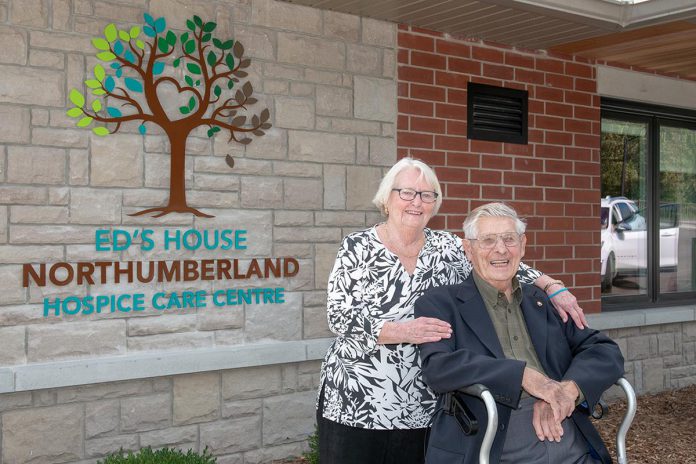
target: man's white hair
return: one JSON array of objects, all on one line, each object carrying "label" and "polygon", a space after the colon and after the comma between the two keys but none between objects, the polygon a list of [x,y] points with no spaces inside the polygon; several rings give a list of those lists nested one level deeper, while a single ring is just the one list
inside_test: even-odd
[{"label": "man's white hair", "polygon": [[420,173],[419,180],[424,179],[437,194],[435,205],[433,211],[433,215],[437,214],[442,202],[442,191],[437,177],[433,169],[423,162],[419,160],[407,157],[400,160],[392,166],[382,180],[378,189],[373,199],[373,203],[379,208],[382,214],[386,216],[385,207],[393,188],[395,188],[395,182],[398,175],[403,171],[410,168],[416,168]]},{"label": "man's white hair", "polygon": [[478,222],[481,217],[494,217],[509,218],[514,220],[517,234],[523,234],[526,229],[526,225],[523,219],[519,217],[514,209],[503,203],[497,203],[489,203],[478,207],[471,211],[463,223],[464,234],[466,239],[473,239],[477,238],[478,232]]}]

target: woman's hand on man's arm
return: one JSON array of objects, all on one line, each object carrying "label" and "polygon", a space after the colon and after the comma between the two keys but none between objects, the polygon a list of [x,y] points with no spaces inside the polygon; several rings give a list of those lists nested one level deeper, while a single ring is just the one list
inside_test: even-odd
[{"label": "woman's hand on man's arm", "polygon": [[568,322],[568,317],[572,318],[578,328],[583,329],[588,326],[586,318],[582,309],[579,305],[575,296],[564,286],[563,282],[554,279],[547,275],[542,275],[534,281],[534,284],[545,291],[550,298],[559,315],[564,322]]},{"label": "woman's hand on man's arm", "polygon": [[377,344],[386,344],[405,343],[420,344],[430,342],[436,342],[444,338],[450,338],[452,333],[450,324],[439,319],[427,317],[420,317],[412,320],[400,322],[390,321],[384,323],[377,340]]}]

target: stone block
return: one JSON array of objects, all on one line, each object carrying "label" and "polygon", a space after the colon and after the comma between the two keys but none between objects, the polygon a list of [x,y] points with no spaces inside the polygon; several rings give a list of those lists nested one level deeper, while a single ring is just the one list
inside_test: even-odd
[{"label": "stone block", "polygon": [[[274,225],[279,226],[311,226],[313,223],[313,212],[293,211],[281,211],[283,210],[274,212]],[[0,260],[3,254],[0,251]]]},{"label": "stone block", "polygon": [[[231,173],[239,175],[270,175],[272,172],[272,165],[270,161],[258,160],[239,157],[235,157],[234,162],[234,168]],[[197,157],[194,161],[194,173],[202,172],[216,174],[221,174],[229,172],[229,168],[225,161],[225,157]],[[216,144],[215,152],[219,153],[221,149],[219,150]]]},{"label": "stone block", "polygon": [[137,451],[139,448],[137,434],[128,435],[110,436],[85,440],[84,446],[85,450],[85,456],[93,458],[102,457],[119,450],[128,451]]},{"label": "stone block", "polygon": [[313,129],[315,120],[314,107],[314,101],[307,98],[299,98],[293,97],[277,96],[275,99],[275,123],[277,127],[292,129]]},{"label": "stone block", "polygon": [[356,74],[365,75],[373,75],[382,76],[381,50],[375,47],[360,45],[355,45],[348,45],[347,49],[346,64],[347,70]]},{"label": "stone block", "polygon": [[[197,208],[220,208],[224,209],[233,208],[238,208],[240,204],[238,192],[225,192],[206,190],[189,190],[187,192],[187,199],[189,206]],[[217,215],[223,211],[209,211],[209,214]]]},{"label": "stone block", "polygon": [[240,185],[239,176],[231,175],[226,173],[224,174],[195,174],[193,177],[193,188],[209,190],[217,190],[234,192],[239,191]]},{"label": "stone block", "polygon": [[16,183],[39,184],[63,184],[65,181],[65,165],[66,155],[65,150],[54,148],[30,147],[8,146],[7,173],[7,178],[8,182]]},{"label": "stone block", "polygon": [[[330,130],[337,133],[349,133],[371,135],[379,135],[381,132],[381,127],[380,122],[355,119],[343,118],[332,118],[330,121]],[[361,149],[360,142],[360,138],[358,138],[358,142],[357,151],[358,157],[356,161],[357,164],[367,164],[368,160],[367,157],[368,153],[367,149]],[[318,119],[316,123],[320,123]],[[363,155],[365,159],[363,160]]]},{"label": "stone block", "polygon": [[243,453],[234,454],[223,456],[218,457],[216,463],[219,464],[244,464],[244,458]]},{"label": "stone block", "polygon": [[[251,210],[247,211],[241,210],[218,212],[215,218],[210,218],[201,223],[199,230],[210,230],[233,229],[246,230],[246,236],[247,240],[245,244],[247,248],[228,251],[225,253],[234,254],[234,257],[252,257],[267,256],[271,253],[272,237],[272,215],[270,211],[265,211]],[[196,258],[220,258],[220,250],[198,250],[196,254]]]},{"label": "stone block", "polygon": [[216,331],[228,329],[238,329],[243,328],[244,320],[243,312],[241,308],[233,307],[216,308],[212,307],[198,313],[197,326],[198,330],[205,331]]},{"label": "stone block", "polygon": [[168,447],[174,447],[186,449],[192,446],[190,444],[196,443],[198,439],[198,433],[197,426],[190,426],[172,427],[140,433],[140,446],[145,447],[149,446],[153,448]]},{"label": "stone block", "polygon": [[85,402],[125,397],[145,395],[153,391],[153,385],[152,380],[134,380],[136,381],[115,382],[64,388],[57,390],[57,403]]},{"label": "stone block", "polygon": [[263,421],[263,445],[273,445],[304,440],[314,432],[315,414],[315,392],[310,391],[273,397],[264,400]]},{"label": "stone block", "polygon": [[251,399],[249,400],[243,400],[224,402],[222,409],[222,418],[233,418],[253,416],[260,416],[262,412],[262,399]]},{"label": "stone block", "polygon": [[279,366],[272,365],[270,366],[262,366],[229,370],[222,373],[222,396],[223,400],[233,400],[235,401],[268,396],[276,394],[280,392],[282,383],[281,376],[281,371]]},{"label": "stone block", "polygon": [[271,95],[288,95],[290,87],[290,83],[287,81],[272,79],[268,79],[264,81],[263,93]]},{"label": "stone block", "polygon": [[344,212],[323,211],[315,213],[315,226],[365,226],[365,213],[348,211]]},{"label": "stone block", "polygon": [[627,343],[628,355],[627,359],[632,361],[649,358],[653,354],[655,354],[657,348],[652,346],[657,344],[655,335],[647,335],[643,336],[636,336],[627,339]]},{"label": "stone block", "polygon": [[387,166],[392,166],[397,160],[396,140],[394,138],[374,137],[369,137],[369,147],[370,165]]},{"label": "stone block", "polygon": [[303,244],[287,243],[285,244],[274,244],[274,256],[290,256],[296,258],[300,258],[311,259],[313,256],[313,248],[311,244]]},{"label": "stone block", "polygon": [[374,210],[376,207],[372,204],[372,200],[382,178],[382,173],[379,168],[358,166],[351,166],[347,168],[347,196],[346,207],[350,210]]},{"label": "stone block", "polygon": [[0,120],[4,122],[0,126],[0,143],[6,143],[11,144],[16,143],[21,144],[30,142],[30,114],[28,108],[12,105],[0,105]]},{"label": "stone block", "polygon": [[10,209],[10,216],[13,224],[40,224],[63,223],[68,222],[68,208],[64,206],[12,206]]},{"label": "stone block", "polygon": [[383,68],[382,73],[383,77],[390,78],[394,78],[396,74],[396,56],[394,50],[383,50],[382,55],[382,60]]},{"label": "stone block", "polygon": [[[144,157],[145,161],[145,166],[144,170],[145,176],[145,187],[154,187],[169,188],[170,184],[170,170],[171,156],[168,154],[162,155],[153,153]],[[187,186],[190,186],[193,176],[191,162],[186,162],[184,177]]]},{"label": "stone block", "polygon": [[65,206],[69,204],[70,189],[67,187],[48,187],[48,203],[51,205],[61,205]]},{"label": "stone block", "polygon": [[658,352],[661,356],[673,354],[677,351],[675,340],[675,333],[663,333],[663,334],[657,334]]},{"label": "stone block", "polygon": [[20,2],[10,2],[10,20],[11,24],[31,27],[44,28],[48,25],[48,17],[49,13],[47,4],[42,0],[24,0]]},{"label": "stone block", "polygon": [[392,122],[396,121],[396,84],[393,80],[360,76],[354,76],[354,114],[356,118],[381,121]]},{"label": "stone block", "polygon": [[286,461],[290,457],[298,457],[308,450],[308,446],[304,441],[300,442],[290,443],[278,446],[266,447],[260,449],[248,451],[244,453],[244,464],[250,464],[273,463]]},{"label": "stone block", "polygon": [[[48,110],[40,108],[32,108],[31,110],[32,126],[45,126],[49,124],[49,117],[50,113]],[[61,114],[64,111],[60,110]]]},{"label": "stone block", "polygon": [[[303,309],[303,339],[321,338],[334,336],[328,328],[326,306],[323,306],[305,306]],[[325,282],[322,286],[326,286]]]},{"label": "stone block", "polygon": [[322,30],[322,15],[321,10],[272,0],[253,0],[251,11],[251,23],[275,29],[289,30],[294,31],[317,35],[321,34]]},{"label": "stone block", "polygon": [[647,359],[642,362],[642,370],[643,392],[658,392],[665,389],[665,372],[662,359]]},{"label": "stone block", "polygon": [[315,177],[319,178],[322,177],[322,164],[314,163],[291,161],[273,161],[273,172],[275,176],[290,177]]},{"label": "stone block", "polygon": [[170,333],[185,332],[189,332],[195,330],[196,324],[196,314],[178,314],[174,317],[164,314],[159,316],[137,318],[129,319],[127,325],[127,332],[129,337]]},{"label": "stone block", "polygon": [[138,7],[134,7],[108,1],[104,1],[94,0],[94,15],[96,18],[105,19],[111,21],[118,21],[126,23],[138,23],[143,21],[143,9]]},{"label": "stone block", "polygon": [[208,333],[185,332],[183,333],[163,334],[135,337],[129,337],[127,342],[128,352],[137,351],[147,351],[186,350],[210,347],[213,347],[213,335]]},{"label": "stone block", "polygon": [[288,146],[288,136],[286,130],[273,127],[267,131],[265,135],[254,139],[253,142],[246,146],[246,156],[252,158],[275,159],[283,159],[287,158]]},{"label": "stone block", "polygon": [[275,33],[266,29],[248,27],[237,25],[234,32],[234,38],[245,46],[245,56],[267,60],[274,60],[275,56]]},{"label": "stone block", "polygon": [[264,76],[267,78],[272,78],[292,80],[302,80],[304,77],[304,69],[301,67],[270,62],[264,64]]},{"label": "stone block", "polygon": [[346,167],[338,165],[324,165],[324,209],[345,209],[346,203]]},{"label": "stone block", "polygon": [[9,65],[0,65],[0,103],[9,103],[28,104],[42,106],[64,106],[65,102],[64,83],[64,77],[62,72],[45,69],[38,73],[31,68]]},{"label": "stone block", "polygon": [[324,10],[324,34],[326,37],[339,39],[351,42],[356,42],[360,36],[360,17],[354,15],[338,12],[328,10]]},{"label": "stone block", "polygon": [[46,406],[52,406],[56,404],[56,395],[54,391],[48,390],[41,390],[37,391],[32,391],[33,404],[35,407]]},{"label": "stone block", "polygon": [[302,131],[294,131],[289,131],[289,155],[290,159],[328,163],[339,163],[352,164],[355,159],[355,140],[354,136],[325,133]]},{"label": "stone block", "polygon": [[241,206],[247,208],[262,208],[269,209],[282,207],[283,197],[282,179],[270,177],[250,176],[244,176],[241,180]]},{"label": "stone block", "polygon": [[396,24],[389,22],[363,17],[362,19],[362,43],[391,48],[396,45]]},{"label": "stone block", "polygon": [[314,93],[314,86],[311,84],[303,82],[290,82],[290,94],[294,96],[312,96]]},{"label": "stone block", "polygon": [[328,116],[350,117],[352,114],[352,101],[353,99],[352,90],[340,87],[322,86],[316,86],[316,114]]},{"label": "stone block", "polygon": [[341,42],[328,41],[324,38],[318,38],[288,33],[278,32],[278,48],[277,53],[279,62],[283,62],[311,67],[332,69],[335,70],[343,70],[345,66],[345,45]]},{"label": "stone block", "polygon": [[89,140],[89,132],[82,129],[62,129],[37,127],[32,130],[32,143],[35,145],[44,145],[56,147],[73,148],[86,148]]},{"label": "stone block", "polygon": [[47,202],[48,194],[46,188],[42,187],[18,186],[4,185],[0,185],[0,198],[4,204],[43,204]]},{"label": "stone block", "polygon": [[10,229],[10,243],[21,244],[56,244],[60,243],[69,244],[77,244],[81,243],[86,244],[94,244],[94,227],[90,226],[62,226],[58,225],[50,227],[44,227],[17,225],[12,225]]},{"label": "stone block", "polygon": [[382,123],[382,136],[385,137],[391,138],[395,138],[396,134],[396,125],[392,123]]},{"label": "stone block", "polygon": [[220,373],[206,373],[181,376],[175,376],[173,380],[173,423],[177,425],[207,422],[220,417]]},{"label": "stone block", "polygon": [[307,242],[311,243],[322,242],[339,243],[341,236],[341,232],[339,228],[295,227],[282,228],[276,227],[274,230],[274,237],[277,242]]},{"label": "stone block", "polygon": [[136,398],[126,398],[121,400],[121,413],[120,428],[121,432],[138,432],[157,429],[167,426],[171,423],[171,396],[167,393],[162,393]]},{"label": "stone block", "polygon": [[104,435],[112,435],[117,433],[120,421],[119,400],[105,400],[85,404],[85,434],[86,438],[93,438]]},{"label": "stone block", "polygon": [[46,67],[56,69],[63,69],[65,66],[65,55],[59,52],[40,50],[31,50],[29,56],[29,65],[36,67]]},{"label": "stone block", "polygon": [[21,266],[15,265],[0,266],[0,295],[2,295],[2,304],[24,303],[26,300],[26,290],[22,286],[22,281]]},{"label": "stone block", "polygon": [[340,72],[327,71],[313,68],[308,68],[305,72],[305,81],[318,84],[323,84],[335,86],[339,86],[344,85],[343,76]]},{"label": "stone block", "polygon": [[71,4],[70,0],[53,0],[52,5],[52,18],[51,25],[54,30],[69,30],[71,13]]},{"label": "stone block", "polygon": [[95,224],[99,225],[108,224],[117,224],[121,223],[121,214],[122,195],[120,190],[97,189],[85,188],[72,188],[70,198],[70,222],[78,224]]},{"label": "stone block", "polygon": [[68,158],[69,160],[68,175],[70,185],[87,185],[89,182],[89,154],[87,150],[73,149],[69,151]]},{"label": "stone block", "polygon": [[288,292],[286,288],[285,297],[285,303],[269,305],[259,304],[245,305],[245,342],[277,341],[300,340],[302,335],[302,327],[301,294]]},{"label": "stone block", "polygon": [[215,346],[219,347],[228,346],[235,346],[244,344],[244,329],[238,329],[215,330]]},{"label": "stone block", "polygon": [[8,239],[8,206],[0,206],[0,243],[6,243]]},{"label": "stone block", "polygon": [[143,149],[141,136],[128,134],[112,134],[105,137],[91,136],[91,154],[90,177],[92,186],[138,187],[143,185]]},{"label": "stone block", "polygon": [[261,420],[258,416],[248,417],[228,420],[212,422],[200,425],[200,448],[208,447],[214,455],[229,454],[257,448],[261,446]]},{"label": "stone block", "polygon": [[28,48],[26,35],[22,30],[5,26],[0,26],[0,43],[9,44],[0,51],[0,63],[24,65],[26,64],[27,49]]},{"label": "stone block", "polygon": [[14,392],[12,393],[8,393],[0,394],[0,412],[8,411],[32,405],[32,392]]},{"label": "stone block", "polygon": [[126,344],[125,321],[100,321],[98,322],[71,322],[70,324],[34,325],[27,328],[28,348],[28,362],[39,362],[80,357],[91,357],[124,354],[126,350]]},{"label": "stone block", "polygon": [[340,239],[330,244],[319,244],[315,245],[315,284],[316,288],[323,289],[327,288],[328,278],[330,273],[333,268],[337,253],[338,247]]},{"label": "stone block", "polygon": [[42,246],[36,245],[22,246],[2,245],[0,248],[0,264],[17,264],[54,261],[61,261],[63,258],[63,247],[57,246]]},{"label": "stone block", "polygon": [[186,24],[186,20],[191,18],[194,13],[198,15],[205,21],[215,20],[215,5],[205,0],[151,0],[149,12],[156,18],[159,16],[166,16],[168,26],[184,30]]},{"label": "stone block", "polygon": [[288,178],[284,180],[284,207],[287,209],[305,209],[318,210],[322,208],[323,198],[323,182],[319,179],[296,179]]},{"label": "stone block", "polygon": [[25,327],[19,326],[21,327],[6,327],[0,328],[0,340],[2,340],[3,348],[0,352],[0,366],[7,366],[11,365],[24,364],[26,361]]},{"label": "stone block", "polygon": [[52,407],[20,410],[5,413],[2,417],[2,457],[4,463],[13,464],[53,464],[76,461],[83,458],[83,420],[82,405],[61,405]]}]

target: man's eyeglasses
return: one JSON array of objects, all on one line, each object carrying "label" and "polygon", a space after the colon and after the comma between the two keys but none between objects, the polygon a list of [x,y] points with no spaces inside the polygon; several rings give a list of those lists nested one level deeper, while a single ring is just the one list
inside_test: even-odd
[{"label": "man's eyeglasses", "polygon": [[495,247],[499,239],[501,239],[503,243],[507,248],[511,248],[519,246],[521,242],[521,235],[513,232],[508,232],[508,233],[484,235],[474,239],[468,239],[471,241],[477,241],[479,248],[486,250],[491,249]]},{"label": "man's eyeglasses", "polygon": [[423,203],[431,203],[435,202],[438,196],[438,193],[431,191],[417,191],[409,188],[405,188],[399,189],[395,188],[391,190],[398,192],[400,198],[405,201],[410,201],[414,200],[419,194]]}]

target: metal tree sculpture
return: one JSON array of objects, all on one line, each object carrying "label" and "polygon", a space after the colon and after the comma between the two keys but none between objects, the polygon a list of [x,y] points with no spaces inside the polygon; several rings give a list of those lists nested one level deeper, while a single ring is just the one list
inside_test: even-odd
[{"label": "metal tree sculpture", "polygon": [[[250,65],[250,58],[243,58],[244,48],[240,42],[231,39],[224,41],[211,36],[217,25],[213,22],[204,22],[198,15],[186,21],[188,31],[177,36],[172,30],[166,30],[165,18],[156,19],[145,13],[143,32],[147,39],[140,41],[140,27],[134,26],[129,31],[119,30],[113,23],[106,26],[104,36],[92,39],[93,46],[99,51],[96,56],[102,61],[110,64],[109,72],[100,64],[93,67],[94,79],[85,80],[85,84],[97,98],[88,106],[84,95],[76,89],[71,90],[69,97],[74,106],[67,113],[70,117],[78,118],[77,127],[87,127],[94,121],[113,125],[113,130],[103,126],[93,127],[92,131],[97,135],[102,136],[117,132],[123,123],[130,121],[141,121],[139,128],[140,134],[145,134],[147,122],[159,126],[169,138],[171,152],[169,198],[166,205],[137,212],[134,216],[153,213],[158,217],[171,213],[191,213],[197,216],[213,217],[187,205],[185,178],[185,150],[188,136],[196,127],[207,126],[208,138],[222,131],[229,131],[229,140],[246,145],[252,141],[246,134],[262,136],[270,126],[268,109],[263,109],[259,115],[253,115],[249,124],[246,116],[237,114],[256,102],[251,83],[247,82],[235,91],[233,97],[223,99],[223,92],[231,93],[240,79],[249,75],[243,70]],[[190,96],[177,115],[168,115],[158,96],[158,88],[164,84],[174,85],[180,95]],[[228,156],[226,162],[233,168],[234,161]],[[183,75],[184,84],[175,78]]]}]

